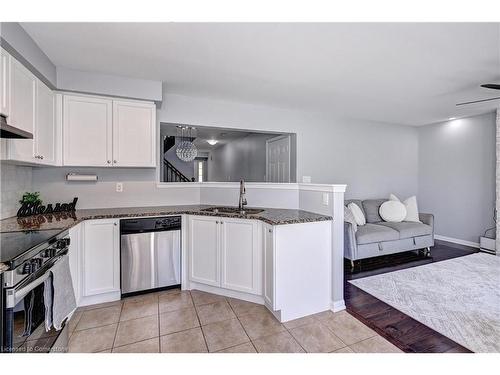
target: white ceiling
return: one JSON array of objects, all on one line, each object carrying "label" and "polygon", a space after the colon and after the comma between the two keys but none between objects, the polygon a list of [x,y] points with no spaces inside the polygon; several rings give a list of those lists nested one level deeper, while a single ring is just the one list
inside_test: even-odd
[{"label": "white ceiling", "polygon": [[500,96],[500,92],[478,87],[483,83],[500,83],[500,23],[437,23],[431,24],[361,23],[266,23],[197,23],[21,23],[56,66],[138,78],[166,81],[168,92],[323,112],[336,116],[412,125],[420,125],[440,121],[450,117],[472,115],[492,110],[500,101],[457,108],[457,102]]}]

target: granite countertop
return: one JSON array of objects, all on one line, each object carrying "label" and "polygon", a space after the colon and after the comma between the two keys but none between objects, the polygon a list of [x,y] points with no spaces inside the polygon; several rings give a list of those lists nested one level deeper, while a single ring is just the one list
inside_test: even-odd
[{"label": "granite countertop", "polygon": [[238,212],[234,213],[216,213],[201,210],[215,206],[212,205],[187,205],[183,206],[163,206],[141,207],[117,208],[87,209],[82,209],[71,212],[41,215],[37,215],[21,218],[14,217],[0,220],[0,232],[10,232],[31,230],[68,229],[85,220],[97,219],[116,218],[138,217],[145,216],[161,216],[187,214],[207,216],[228,217],[259,220],[271,225],[280,225],[332,220],[332,217],[301,210],[288,209],[261,208],[262,212],[255,214],[249,214],[243,215]]}]

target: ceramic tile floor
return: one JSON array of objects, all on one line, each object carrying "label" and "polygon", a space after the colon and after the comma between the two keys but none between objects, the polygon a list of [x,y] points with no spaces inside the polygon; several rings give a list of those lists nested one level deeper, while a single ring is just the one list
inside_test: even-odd
[{"label": "ceramic tile floor", "polygon": [[156,353],[161,352],[180,353],[207,352],[242,353],[269,352],[287,353],[292,352],[328,352],[347,353],[358,352],[363,353],[402,352],[393,345],[344,311],[337,313],[327,311],[281,324],[274,317],[265,307],[257,304],[198,291],[181,291],[177,289],[127,298],[121,301],[85,307],[78,310],[70,323],[70,331],[69,352]]}]

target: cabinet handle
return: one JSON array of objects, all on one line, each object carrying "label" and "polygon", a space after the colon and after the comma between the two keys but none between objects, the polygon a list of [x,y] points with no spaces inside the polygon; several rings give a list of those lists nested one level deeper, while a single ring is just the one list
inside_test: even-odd
[{"label": "cabinet handle", "polygon": [[219,224],[219,221],[216,221],[216,224]]},{"label": "cabinet handle", "polygon": [[110,164],[111,164],[111,160],[107,160],[107,163]]},{"label": "cabinet handle", "polygon": [[113,160],[114,165],[115,164],[118,163],[117,160]]},{"label": "cabinet handle", "polygon": [[269,229],[269,233],[272,233],[272,229]]},{"label": "cabinet handle", "polygon": [[44,159],[44,157],[42,156],[40,156],[40,159]]},{"label": "cabinet handle", "polygon": [[114,226],[117,226],[117,223],[114,223]]},{"label": "cabinet handle", "polygon": [[219,222],[222,224],[223,224],[223,221]]}]

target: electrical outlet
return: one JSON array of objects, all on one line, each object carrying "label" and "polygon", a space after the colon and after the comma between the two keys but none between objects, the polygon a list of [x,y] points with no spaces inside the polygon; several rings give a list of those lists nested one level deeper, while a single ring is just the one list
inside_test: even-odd
[{"label": "electrical outlet", "polygon": [[322,196],[322,201],[323,205],[328,206],[329,204],[329,194],[327,193],[323,193]]},{"label": "electrical outlet", "polygon": [[117,182],[116,185],[116,192],[121,192],[119,193],[123,192],[123,183],[119,182]]}]

